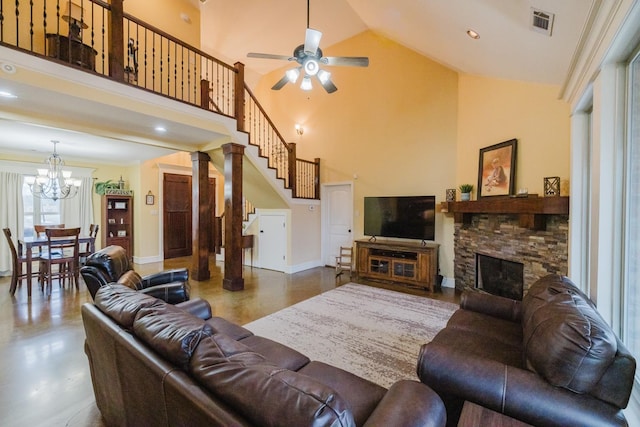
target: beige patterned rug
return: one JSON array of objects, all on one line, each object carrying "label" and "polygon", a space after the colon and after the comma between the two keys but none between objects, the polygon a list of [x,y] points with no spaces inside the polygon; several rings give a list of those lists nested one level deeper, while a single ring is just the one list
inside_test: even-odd
[{"label": "beige patterned rug", "polygon": [[430,341],[444,326],[459,305],[353,283],[349,283],[244,325],[255,334],[269,338],[289,346],[308,356],[312,360],[318,360],[344,369],[387,388],[399,379],[417,379],[416,366],[420,345]]}]

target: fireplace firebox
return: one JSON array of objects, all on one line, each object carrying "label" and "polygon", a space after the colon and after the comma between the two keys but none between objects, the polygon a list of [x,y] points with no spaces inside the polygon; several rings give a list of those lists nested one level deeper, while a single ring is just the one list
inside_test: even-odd
[{"label": "fireplace firebox", "polygon": [[476,253],[476,288],[480,289],[492,294],[518,300],[522,300],[523,296],[524,274],[524,264],[494,257],[478,253]]}]

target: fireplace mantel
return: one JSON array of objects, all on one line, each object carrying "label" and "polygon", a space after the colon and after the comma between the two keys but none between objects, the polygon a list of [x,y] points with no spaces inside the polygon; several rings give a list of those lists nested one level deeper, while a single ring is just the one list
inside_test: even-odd
[{"label": "fireplace mantel", "polygon": [[453,213],[455,222],[458,223],[470,224],[474,214],[509,214],[518,215],[519,219],[519,226],[535,230],[546,230],[546,219],[548,215],[569,215],[569,196],[553,197],[499,197],[495,196],[473,201],[441,202],[441,212]]}]

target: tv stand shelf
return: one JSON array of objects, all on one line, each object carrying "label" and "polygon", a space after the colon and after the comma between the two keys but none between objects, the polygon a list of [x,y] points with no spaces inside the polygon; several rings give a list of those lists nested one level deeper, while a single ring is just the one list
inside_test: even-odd
[{"label": "tv stand shelf", "polygon": [[423,243],[413,242],[356,240],[356,267],[358,276],[364,278],[386,280],[398,283],[420,286],[432,292],[435,288],[438,269],[438,253],[439,245],[433,242]]}]

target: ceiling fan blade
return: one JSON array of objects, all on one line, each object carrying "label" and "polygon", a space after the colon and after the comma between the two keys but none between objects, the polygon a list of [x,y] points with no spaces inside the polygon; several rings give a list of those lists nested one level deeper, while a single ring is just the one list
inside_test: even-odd
[{"label": "ceiling fan blade", "polygon": [[330,94],[338,90],[337,89],[337,88],[333,82],[329,78],[322,80],[317,74],[316,76],[323,87],[326,91],[326,92]]},{"label": "ceiling fan blade", "polygon": [[275,84],[273,85],[271,89],[274,90],[279,90],[287,84],[290,80],[286,74],[284,74],[286,75]]},{"label": "ceiling fan blade", "polygon": [[249,53],[248,52],[247,57],[253,58],[270,59],[285,60],[289,60],[293,59],[290,56],[273,54],[257,53]]},{"label": "ceiling fan blade", "polygon": [[369,57],[321,57],[321,62],[327,65],[343,66],[347,66],[366,67],[369,65]]},{"label": "ceiling fan blade", "polygon": [[304,48],[304,52],[313,55],[315,55],[318,49],[322,36],[322,32],[311,28],[307,28],[305,38]]}]

